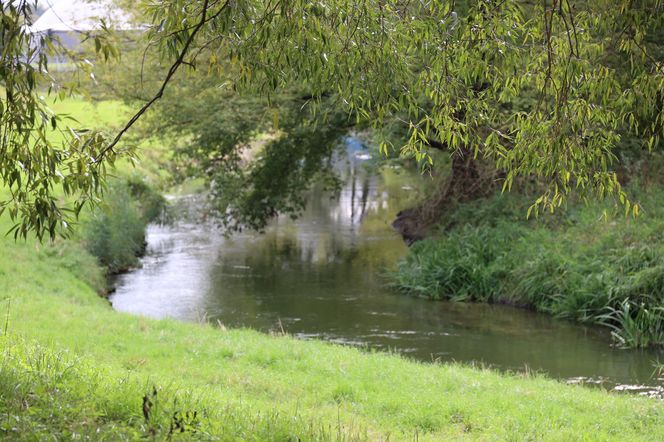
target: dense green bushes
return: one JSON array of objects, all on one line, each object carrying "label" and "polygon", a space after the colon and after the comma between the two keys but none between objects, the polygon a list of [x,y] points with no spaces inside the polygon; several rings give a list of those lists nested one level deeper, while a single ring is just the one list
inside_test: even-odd
[{"label": "dense green bushes", "polygon": [[[463,206],[459,213],[450,218],[452,227],[439,238],[427,240],[414,245],[408,257],[401,262],[393,276],[393,284],[404,292],[436,299],[488,302],[503,302],[526,307],[583,322],[601,324],[611,328],[613,336],[620,345],[638,347],[664,344],[664,240],[661,236],[664,226],[664,197],[653,191],[640,195],[644,205],[649,211],[635,220],[615,215],[603,216],[608,207],[597,205],[577,205],[554,217],[528,221],[524,220],[525,207],[517,196],[497,196],[489,200]],[[464,225],[453,218],[472,220]]]},{"label": "dense green bushes", "polygon": [[109,185],[102,202],[93,212],[83,227],[83,234],[86,247],[110,273],[118,273],[136,265],[145,247],[145,229],[148,223],[157,219],[163,211],[165,206],[165,199],[140,178],[135,176],[113,180]]}]

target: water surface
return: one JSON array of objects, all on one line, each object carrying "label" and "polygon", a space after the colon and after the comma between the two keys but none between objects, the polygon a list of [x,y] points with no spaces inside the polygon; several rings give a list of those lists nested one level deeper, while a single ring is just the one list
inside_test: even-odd
[{"label": "water surface", "polygon": [[[570,382],[600,383],[610,388],[645,387],[637,390],[653,391],[664,385],[664,380],[653,376],[653,362],[664,357],[655,351],[622,350],[611,347],[608,332],[595,327],[587,327],[524,310],[504,306],[439,302],[413,298],[397,294],[385,287],[384,271],[408,250],[388,225],[398,210],[407,207],[415,192],[399,169],[384,169],[378,173],[365,172],[367,154],[351,143],[349,147],[350,165],[345,174],[345,184],[336,199],[320,191],[314,191],[306,211],[298,221],[278,219],[262,234],[247,232],[224,238],[212,225],[192,216],[185,216],[170,226],[151,225],[147,231],[148,249],[141,268],[119,277],[111,301],[116,309],[157,318],[172,317],[186,321],[209,320],[231,327],[249,327],[264,331],[283,330],[304,339],[313,338],[379,349],[391,349],[417,359],[481,363],[500,369],[541,371]],[[184,197],[173,201],[184,212],[198,213],[200,197]]]}]

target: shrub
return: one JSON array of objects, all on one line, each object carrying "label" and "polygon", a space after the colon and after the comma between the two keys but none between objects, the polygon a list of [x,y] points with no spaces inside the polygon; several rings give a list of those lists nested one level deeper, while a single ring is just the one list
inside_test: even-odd
[{"label": "shrub", "polygon": [[102,202],[92,213],[83,230],[86,247],[107,270],[111,274],[124,271],[138,264],[138,257],[145,251],[145,229],[148,223],[157,219],[163,211],[165,206],[165,200],[141,180],[134,177],[125,180],[117,179],[112,181],[109,185]]},{"label": "shrub", "polygon": [[142,176],[133,173],[126,178],[126,183],[133,199],[137,202],[143,219],[147,222],[153,222],[160,219],[165,216],[165,211],[167,208],[166,201],[163,195],[150,186]]}]

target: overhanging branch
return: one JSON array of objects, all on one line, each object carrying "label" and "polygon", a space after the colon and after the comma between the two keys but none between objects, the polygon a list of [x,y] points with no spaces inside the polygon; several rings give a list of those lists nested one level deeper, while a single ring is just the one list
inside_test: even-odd
[{"label": "overhanging branch", "polygon": [[[96,163],[100,163],[108,152],[112,151],[124,135],[141,117],[154,103],[162,97],[168,84],[180,66],[186,63],[184,59],[197,33],[200,31],[207,21],[207,16],[209,4],[209,0],[205,0],[203,6],[200,20],[192,31],[179,54],[177,59],[171,66],[158,92],[146,103],[139,109],[119,132],[110,144],[102,150],[99,156],[96,160]],[[227,0],[215,15],[217,16],[230,4]]]}]

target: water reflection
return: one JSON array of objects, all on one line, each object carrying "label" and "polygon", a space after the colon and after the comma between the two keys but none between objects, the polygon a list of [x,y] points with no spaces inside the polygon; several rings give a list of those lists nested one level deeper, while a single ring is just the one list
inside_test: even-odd
[{"label": "water reflection", "polygon": [[[316,188],[305,213],[296,221],[277,219],[264,234],[244,233],[225,240],[212,226],[185,218],[172,226],[151,226],[148,230],[148,252],[142,268],[118,278],[116,292],[111,299],[115,309],[156,317],[173,317],[189,321],[205,317],[232,327],[245,326],[267,331],[282,327],[288,332],[302,338],[316,338],[381,349],[392,349],[422,360],[473,361],[504,369],[521,370],[525,367],[575,382],[658,386],[663,381],[652,378],[652,361],[664,356],[655,352],[618,350],[610,347],[607,334],[602,330],[584,327],[530,312],[502,306],[433,302],[396,295],[385,289],[381,271],[407,252],[403,242],[388,226],[397,211],[407,205],[414,192],[406,184],[409,177],[390,168],[373,175],[366,170],[367,154],[357,144],[349,143],[345,169],[345,184],[337,197],[332,199]],[[196,207],[195,201],[184,199],[179,202],[186,208]]]}]

